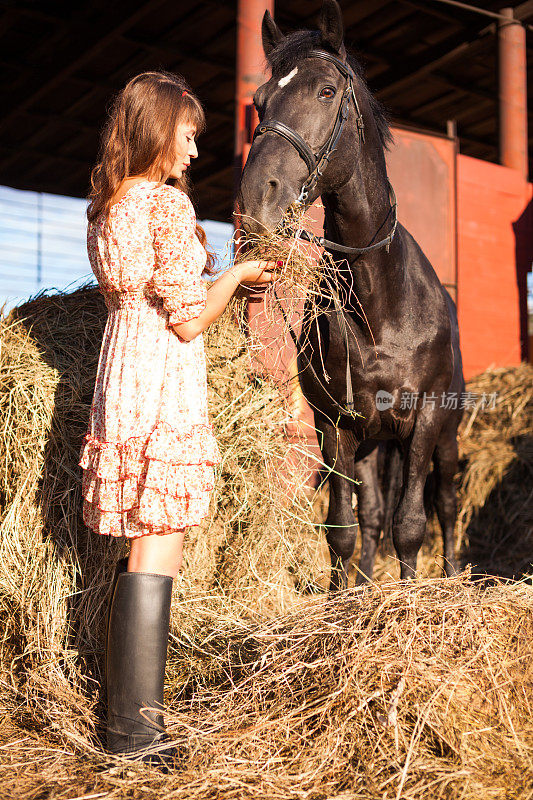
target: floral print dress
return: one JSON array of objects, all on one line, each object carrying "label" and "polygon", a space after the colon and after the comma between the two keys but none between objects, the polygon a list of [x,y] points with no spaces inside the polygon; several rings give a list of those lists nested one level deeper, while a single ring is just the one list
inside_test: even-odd
[{"label": "floral print dress", "polygon": [[214,466],[221,458],[208,417],[206,367],[202,334],[189,341],[182,340],[170,326],[196,318],[205,306],[207,286],[201,275],[208,255],[195,233],[196,217],[190,198],[179,188],[143,179],[135,184],[110,208],[106,220],[102,214],[87,226],[87,248],[91,266],[108,309],[87,433],[83,440],[78,463],[82,472],[83,516],[85,524],[100,535],[136,537],[148,534],[167,534],[200,522],[207,514],[214,481]]}]

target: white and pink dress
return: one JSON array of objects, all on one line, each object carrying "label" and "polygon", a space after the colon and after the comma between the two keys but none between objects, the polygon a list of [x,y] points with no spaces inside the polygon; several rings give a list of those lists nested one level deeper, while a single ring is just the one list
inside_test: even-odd
[{"label": "white and pink dress", "polygon": [[214,466],[221,458],[208,416],[206,366],[202,333],[190,341],[181,340],[171,326],[197,317],[206,305],[207,283],[200,277],[208,257],[195,232],[196,218],[190,198],[177,187],[144,180],[133,185],[109,211],[106,228],[103,215],[87,226],[87,246],[90,262],[108,311],[98,366],[88,428],[81,447],[79,465],[82,469],[83,518],[86,525],[102,535],[136,537],[148,534],[166,534],[200,522],[207,515],[214,482]]}]

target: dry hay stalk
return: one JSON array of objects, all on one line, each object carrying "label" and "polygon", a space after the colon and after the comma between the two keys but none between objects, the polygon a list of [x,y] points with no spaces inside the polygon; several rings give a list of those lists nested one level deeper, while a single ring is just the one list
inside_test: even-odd
[{"label": "dry hay stalk", "polygon": [[533,592],[527,584],[499,585],[484,589],[470,583],[468,574],[459,578],[379,585],[367,591],[348,590],[331,601],[323,597],[304,602],[285,615],[259,624],[241,624],[237,630],[225,620],[207,630],[197,643],[196,678],[184,695],[176,691],[166,720],[181,753],[176,771],[165,777],[141,764],[111,767],[97,750],[57,730],[32,740],[12,730],[13,744],[4,746],[4,759],[18,764],[18,776],[8,767],[0,771],[4,791],[30,798],[38,774],[42,785],[53,797],[150,796],[163,790],[167,798],[302,800],[313,798],[428,800],[441,797],[468,800],[530,799],[533,782],[532,662]]},{"label": "dry hay stalk", "polygon": [[[181,767],[166,778],[139,764],[122,771],[108,768],[97,739],[104,613],[111,568],[127,543],[90,534],[82,524],[78,452],[87,421],[105,316],[102,298],[92,287],[72,293],[35,298],[1,321],[0,446],[0,613],[3,625],[0,658],[0,766],[0,796],[21,797],[131,796],[163,790],[168,797],[294,798],[519,798],[531,797],[531,588],[526,585],[499,585],[482,591],[462,579],[376,586],[364,595],[349,591],[332,602],[322,598],[299,605],[302,588],[319,589],[328,575],[326,557],[296,458],[292,465],[296,487],[290,498],[278,474],[290,447],[281,432],[286,411],[272,382],[253,377],[244,337],[227,319],[211,332],[208,342],[210,408],[224,456],[220,471],[217,512],[200,531],[188,537],[184,571],[175,584],[167,686],[171,728],[181,744]],[[498,415],[467,415],[462,442],[472,500],[471,526],[487,499],[477,458],[483,458],[483,437],[515,441],[531,424],[531,403],[517,387],[531,386],[531,373],[520,369],[490,375],[492,392],[500,375],[510,388]],[[511,460],[499,474],[505,484]],[[497,479],[489,491],[503,490]]]}]

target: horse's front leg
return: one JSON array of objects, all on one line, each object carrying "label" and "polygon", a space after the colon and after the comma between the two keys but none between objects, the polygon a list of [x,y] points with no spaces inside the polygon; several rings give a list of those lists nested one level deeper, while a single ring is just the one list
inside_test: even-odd
[{"label": "horse's front leg", "polygon": [[419,414],[411,437],[405,449],[403,484],[399,502],[394,515],[392,532],[394,545],[400,562],[400,579],[414,578],[416,573],[417,555],[425,537],[427,520],[424,504],[424,488],[431,458],[443,419],[429,413]]},{"label": "horse's front leg", "polygon": [[316,414],[315,419],[315,426],[324,461],[327,467],[330,493],[328,514],[326,521],[326,539],[328,544],[332,567],[329,591],[333,592],[347,587],[347,571],[350,559],[354,551],[356,540],[357,525],[352,505],[352,496],[354,488],[354,456],[358,443],[352,431],[338,428]]},{"label": "horse's front leg", "polygon": [[436,477],[436,509],[443,536],[444,550],[444,568],[447,576],[452,576],[458,573],[458,566],[455,555],[455,526],[457,514],[457,498],[454,480],[458,465],[457,429],[460,417],[451,416],[444,426],[439,436],[433,457]]},{"label": "horse's front leg", "polygon": [[378,442],[363,442],[356,455],[354,475],[358,483],[356,490],[358,500],[357,515],[361,536],[361,553],[358,573],[356,577],[356,585],[361,585],[372,579],[376,554],[381,533],[383,528],[384,508],[383,496],[379,482],[378,467]]}]

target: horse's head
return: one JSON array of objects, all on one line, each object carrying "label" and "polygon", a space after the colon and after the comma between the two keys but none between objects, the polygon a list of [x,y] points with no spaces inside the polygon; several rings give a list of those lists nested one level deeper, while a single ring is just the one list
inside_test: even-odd
[{"label": "horse's head", "polygon": [[[309,189],[308,202],[345,184],[353,174],[362,140],[361,125],[372,98],[362,78],[349,64],[343,42],[343,25],[341,11],[336,0],[325,0],[319,16],[319,29],[315,31],[300,31],[284,36],[268,12],[263,16],[262,31],[263,48],[272,71],[272,78],[257,89],[254,98],[260,121],[242,176],[238,201],[245,230],[258,233],[265,228],[271,230],[277,226],[289,206],[296,201],[329,141],[332,146],[327,158],[321,162],[316,181]],[[338,128],[343,110],[347,113],[346,121]],[[325,53],[325,58],[316,55],[317,51]],[[337,139],[330,141],[336,131]]]}]

